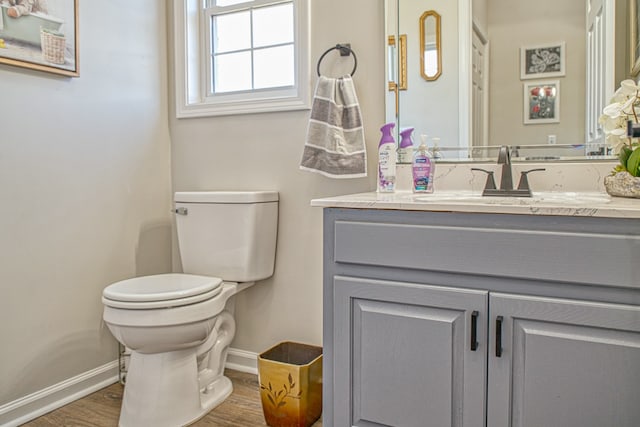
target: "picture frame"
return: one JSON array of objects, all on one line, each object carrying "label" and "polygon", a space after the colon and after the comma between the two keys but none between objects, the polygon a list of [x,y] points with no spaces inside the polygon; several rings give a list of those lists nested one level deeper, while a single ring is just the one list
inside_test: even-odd
[{"label": "picture frame", "polygon": [[524,124],[537,124],[560,123],[560,84],[559,80],[546,80],[544,81],[535,81],[523,83],[524,111],[523,109]]},{"label": "picture frame", "polygon": [[630,71],[631,77],[637,76],[640,72],[640,28],[638,24],[640,20],[640,0],[629,0],[629,29],[630,67],[631,67]]},{"label": "picture frame", "polygon": [[79,49],[78,0],[51,0],[30,2],[17,0],[13,6],[4,1],[0,1],[0,63],[72,77],[79,77]]},{"label": "picture frame", "polygon": [[558,42],[558,43],[530,46],[524,46],[520,48],[520,60],[521,80],[565,76],[565,42]]}]

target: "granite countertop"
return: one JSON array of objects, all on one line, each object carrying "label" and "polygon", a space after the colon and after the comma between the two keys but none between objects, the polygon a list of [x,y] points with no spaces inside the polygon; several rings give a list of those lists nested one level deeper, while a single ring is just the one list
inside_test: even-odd
[{"label": "granite countertop", "polygon": [[602,192],[534,192],[532,198],[514,197],[483,197],[478,191],[455,190],[457,191],[437,191],[431,194],[420,193],[416,194],[410,191],[397,191],[393,193],[384,193],[370,192],[315,199],[311,201],[311,206],[319,207],[395,210],[511,214],[534,215],[573,216],[623,218],[640,218],[640,199],[633,199],[614,197]]}]

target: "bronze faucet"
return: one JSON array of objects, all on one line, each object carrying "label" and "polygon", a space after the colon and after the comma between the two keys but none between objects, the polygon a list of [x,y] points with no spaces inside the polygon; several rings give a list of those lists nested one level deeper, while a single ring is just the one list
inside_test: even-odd
[{"label": "bronze faucet", "polygon": [[528,181],[527,173],[538,171],[544,171],[544,168],[533,169],[521,172],[521,177],[517,189],[513,189],[513,184],[511,163],[509,147],[505,145],[500,147],[497,163],[502,166],[500,187],[496,188],[494,173],[495,172],[479,168],[471,168],[471,170],[481,171],[487,173],[487,179],[482,196],[528,197],[532,197],[532,193]]}]

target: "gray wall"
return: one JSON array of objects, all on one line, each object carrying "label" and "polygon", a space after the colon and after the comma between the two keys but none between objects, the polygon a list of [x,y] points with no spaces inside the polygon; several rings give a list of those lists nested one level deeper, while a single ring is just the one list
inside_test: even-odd
[{"label": "gray wall", "polygon": [[[368,154],[369,177],[360,179],[336,180],[298,170],[309,115],[309,111],[301,111],[177,120],[171,106],[170,122],[172,149],[173,190],[241,189],[274,189],[280,191],[280,212],[276,266],[274,277],[257,284],[238,296],[237,311],[237,335],[232,347],[257,353],[282,340],[293,340],[316,344],[321,344],[322,296],[322,224],[321,209],[308,206],[312,198],[365,191],[375,188],[375,176],[379,130],[384,120],[384,60],[385,38],[383,30],[383,0],[324,0],[311,2],[311,63],[313,71],[318,58],[325,50],[339,42],[350,42],[358,57],[358,68],[354,80],[362,110]],[[329,75],[338,76],[352,69],[351,59],[341,62],[338,54],[326,56],[323,68]],[[309,83],[315,84],[316,76],[314,71]]]},{"label": "gray wall", "polygon": [[166,41],[166,22],[164,2],[139,0],[133,1],[80,2],[80,78],[66,78],[0,64],[0,197],[2,201],[0,212],[0,336],[0,405],[110,362],[117,358],[116,342],[102,323],[101,290],[111,282],[137,275],[168,271],[171,267],[170,242],[170,146],[167,120]]}]

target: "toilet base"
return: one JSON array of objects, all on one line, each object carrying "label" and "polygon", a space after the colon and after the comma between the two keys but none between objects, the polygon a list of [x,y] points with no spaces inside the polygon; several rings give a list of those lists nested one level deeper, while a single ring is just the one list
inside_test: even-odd
[{"label": "toilet base", "polygon": [[190,349],[156,354],[143,354],[132,352],[119,422],[119,427],[137,427],[141,426],[168,427],[184,426],[195,422],[221,403],[232,393],[232,383],[227,377],[219,376],[201,390],[199,386],[196,349]]},{"label": "toilet base", "polygon": [[203,411],[201,415],[191,421],[191,422],[195,422],[220,404],[230,396],[233,390],[233,388],[230,378],[223,376],[217,379],[208,387],[203,391],[200,392]]}]

